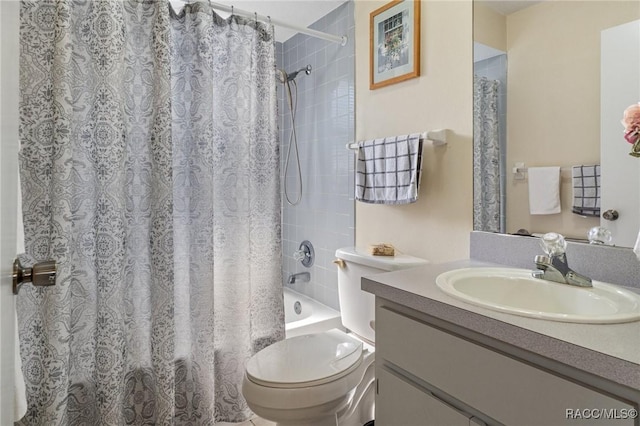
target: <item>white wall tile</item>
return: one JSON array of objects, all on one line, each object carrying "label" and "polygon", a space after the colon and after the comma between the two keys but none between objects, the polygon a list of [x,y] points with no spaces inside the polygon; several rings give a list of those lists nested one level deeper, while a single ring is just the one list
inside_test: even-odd
[{"label": "white wall tile", "polygon": [[[292,207],[283,202],[283,230],[286,237],[282,248],[286,250],[283,271],[285,278],[291,273],[310,271],[312,275],[311,283],[295,284],[295,289],[337,309],[337,274],[332,262],[336,248],[354,244],[353,153],[345,148],[345,144],[354,139],[354,62],[353,40],[345,47],[308,36],[296,35],[281,46],[278,67],[290,72],[310,64],[313,70],[310,76],[303,73],[298,75],[298,112],[296,124],[303,176],[303,200],[298,206]],[[312,28],[337,34],[353,33],[354,24],[353,7],[349,1],[313,24]],[[317,256],[315,265],[308,270],[291,258],[292,246],[295,250],[303,239],[309,239],[314,246]],[[286,155],[287,139],[291,126],[286,102],[280,102],[282,156]],[[295,190],[296,184],[292,165],[287,177],[289,188]],[[279,89],[279,94],[285,95],[284,89]]]}]

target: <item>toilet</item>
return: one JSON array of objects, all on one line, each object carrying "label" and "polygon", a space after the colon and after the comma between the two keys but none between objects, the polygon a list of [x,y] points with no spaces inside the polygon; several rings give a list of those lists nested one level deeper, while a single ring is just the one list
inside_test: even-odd
[{"label": "toilet", "polygon": [[424,265],[428,261],[399,253],[394,256],[372,256],[364,250],[353,247],[337,249],[335,254],[338,267],[338,284],[342,323],[348,332],[336,329],[286,339],[270,346],[257,353],[247,362],[242,390],[248,405],[255,414],[280,426],[361,426],[374,417],[374,385],[375,299],[373,295],[361,290],[361,277]]}]

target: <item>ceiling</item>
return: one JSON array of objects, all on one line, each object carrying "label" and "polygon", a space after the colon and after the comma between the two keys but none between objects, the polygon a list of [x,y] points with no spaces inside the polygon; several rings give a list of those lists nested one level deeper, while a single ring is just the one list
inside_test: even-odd
[{"label": "ceiling", "polygon": [[[307,27],[346,1],[344,0],[214,0],[215,3],[219,3],[228,6],[233,6],[237,9],[273,18],[299,26]],[[296,31],[276,26],[275,31],[276,41],[280,42],[284,42],[297,33]],[[177,11],[186,2],[183,0],[169,0]],[[225,17],[230,14],[219,11],[220,15]]]},{"label": "ceiling", "polygon": [[544,1],[545,0],[481,0],[482,3],[488,7],[505,16]]}]

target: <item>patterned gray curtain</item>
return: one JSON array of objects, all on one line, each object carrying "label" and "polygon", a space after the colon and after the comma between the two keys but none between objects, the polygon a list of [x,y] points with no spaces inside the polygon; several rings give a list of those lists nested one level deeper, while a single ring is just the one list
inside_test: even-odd
[{"label": "patterned gray curtain", "polygon": [[23,287],[18,298],[21,355],[29,408],[22,425],[212,425],[216,421],[243,421],[251,414],[240,392],[245,361],[258,350],[284,337],[281,277],[279,171],[272,30],[265,25],[237,17],[221,20],[206,3],[191,4],[177,16],[167,3],[136,0],[87,2],[23,0],[21,8],[21,170],[27,263],[51,258],[58,260],[57,286],[46,288]]},{"label": "patterned gray curtain", "polygon": [[498,110],[498,81],[475,76],[474,81],[474,135],[473,139],[474,177],[474,230],[493,232],[504,232],[504,223],[502,219],[501,208],[500,151]]}]

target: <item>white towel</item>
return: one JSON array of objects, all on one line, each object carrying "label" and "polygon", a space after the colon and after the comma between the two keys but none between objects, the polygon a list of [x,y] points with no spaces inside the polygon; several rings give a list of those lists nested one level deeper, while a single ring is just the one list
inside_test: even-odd
[{"label": "white towel", "polygon": [[560,195],[560,167],[528,167],[529,194],[529,200],[530,214],[535,215],[543,215],[556,214],[561,212]]},{"label": "white towel", "polygon": [[421,134],[413,134],[359,142],[355,184],[355,196],[356,200],[367,203],[396,205],[412,203],[417,201],[420,178],[422,155],[422,143],[420,139]]}]

